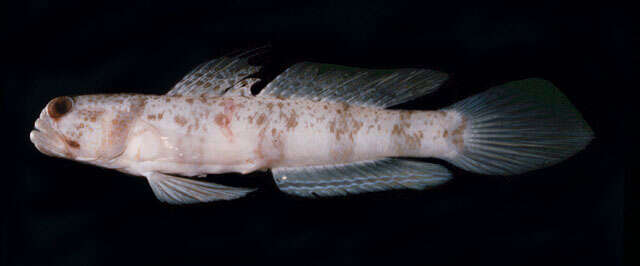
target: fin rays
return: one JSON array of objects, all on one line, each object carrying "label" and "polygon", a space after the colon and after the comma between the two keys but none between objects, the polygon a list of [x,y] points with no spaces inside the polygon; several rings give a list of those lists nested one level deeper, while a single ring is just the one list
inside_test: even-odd
[{"label": "fin rays", "polygon": [[435,91],[447,78],[446,73],[423,69],[407,69],[385,70],[362,69],[335,65],[306,62],[301,62],[290,67],[268,84],[258,96],[265,97],[278,97],[298,99],[305,99],[317,101],[322,100],[345,103],[349,104],[382,108],[406,102]]},{"label": "fin rays", "polygon": [[199,181],[191,179],[178,177],[177,177],[154,172],[145,174],[154,193],[159,200],[172,204],[188,204],[202,202],[207,202],[219,200],[228,200],[241,197],[253,191],[253,189],[239,188],[230,187],[207,182]]},{"label": "fin rays", "polygon": [[391,189],[422,189],[429,186],[434,186],[445,182],[450,179],[450,174],[447,169],[439,165],[428,163],[391,158],[374,161],[370,161],[339,165],[296,167],[274,168],[272,171],[278,187],[284,192],[304,197],[343,195],[374,191],[379,191]]},{"label": "fin rays", "polygon": [[259,66],[253,66],[249,64],[249,59],[264,53],[267,47],[260,47],[240,54],[233,57],[226,56],[214,59],[199,65],[190,72],[167,93],[168,96],[182,95],[195,96],[220,96],[228,92],[232,92],[239,95],[246,94],[247,89],[260,80],[253,78],[246,78],[256,73],[262,68]]},{"label": "fin rays", "polygon": [[593,137],[592,131],[575,108],[562,93],[549,82],[541,79],[526,79],[505,84],[459,102],[446,109],[458,111],[464,116],[468,124],[464,134],[464,147],[459,155],[448,160],[455,165],[469,171],[485,174],[497,174],[502,175],[517,174],[555,164],[569,157],[585,147]]}]

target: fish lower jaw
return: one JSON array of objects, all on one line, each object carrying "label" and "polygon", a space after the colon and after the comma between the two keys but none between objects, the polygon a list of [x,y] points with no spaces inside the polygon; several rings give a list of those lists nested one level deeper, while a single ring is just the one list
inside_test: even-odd
[{"label": "fish lower jaw", "polygon": [[59,138],[52,136],[41,131],[37,129],[35,129],[30,132],[30,140],[38,150],[44,154],[49,156],[62,157],[66,157],[64,151],[67,149]]}]

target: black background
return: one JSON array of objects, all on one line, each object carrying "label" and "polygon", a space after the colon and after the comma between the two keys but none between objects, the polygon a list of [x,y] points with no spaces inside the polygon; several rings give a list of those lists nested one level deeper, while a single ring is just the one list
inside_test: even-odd
[{"label": "black background", "polygon": [[[189,265],[283,264],[342,265],[346,264],[415,265],[542,265],[615,265],[623,263],[625,162],[623,151],[628,148],[624,114],[632,111],[623,92],[631,87],[630,11],[612,2],[593,4],[528,3],[514,6],[497,3],[411,3],[374,1],[299,1],[275,4],[264,1],[210,2],[204,5],[180,1],[162,2],[152,1],[115,3],[27,1],[2,4],[0,21],[2,36],[1,83],[5,155],[10,155],[0,180],[1,204],[0,265]],[[259,191],[236,201],[177,207],[158,203],[144,179],[39,154],[27,137],[40,110],[51,98],[62,95],[127,92],[162,94],[197,64],[230,52],[267,44],[273,45],[269,70],[263,74],[270,78],[293,63],[304,60],[373,68],[419,67],[450,72],[451,80],[437,93],[403,105],[398,108],[436,109],[504,82],[537,76],[550,80],[568,96],[595,131],[596,139],[583,151],[559,165],[517,176],[506,177],[474,175],[454,168],[454,181],[429,191],[394,191],[316,200],[299,199],[279,192],[268,173],[211,177],[224,183],[258,187]]]}]

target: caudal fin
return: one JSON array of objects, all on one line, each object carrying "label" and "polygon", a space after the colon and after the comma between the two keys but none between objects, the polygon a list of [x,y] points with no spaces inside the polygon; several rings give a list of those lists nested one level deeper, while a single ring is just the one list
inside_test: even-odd
[{"label": "caudal fin", "polygon": [[571,156],[584,148],[593,139],[593,132],[575,108],[561,92],[549,81],[533,78],[508,83],[463,100],[447,108],[461,113],[466,121],[466,128],[463,134],[463,148],[457,156],[448,160],[456,166],[475,173],[504,175],[517,174],[555,164]]}]

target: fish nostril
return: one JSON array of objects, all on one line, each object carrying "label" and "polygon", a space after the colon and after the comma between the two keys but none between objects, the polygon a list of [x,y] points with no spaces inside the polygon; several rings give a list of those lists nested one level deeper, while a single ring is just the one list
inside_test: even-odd
[{"label": "fish nostril", "polygon": [[48,105],[47,110],[50,117],[55,119],[61,117],[67,113],[71,110],[73,104],[71,99],[68,97],[64,96],[62,97],[58,97],[53,99]]}]

